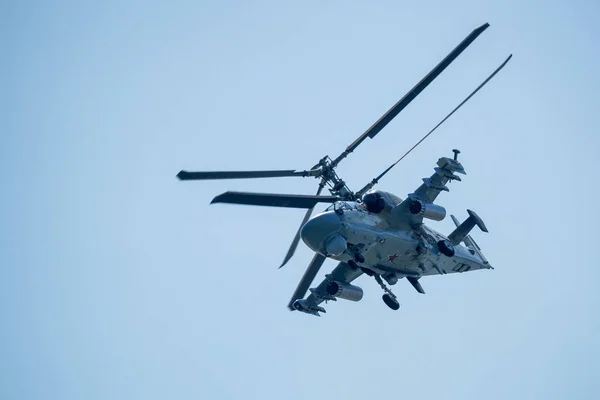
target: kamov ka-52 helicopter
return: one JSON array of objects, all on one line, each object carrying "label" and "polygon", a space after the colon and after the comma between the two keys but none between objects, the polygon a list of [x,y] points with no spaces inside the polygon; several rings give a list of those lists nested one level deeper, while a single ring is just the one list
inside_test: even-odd
[{"label": "kamov ka-52 helicopter", "polygon": [[[488,27],[487,23],[472,31],[456,48],[384,115],[336,158],[324,157],[309,170],[233,171],[198,172],[181,171],[177,176],[180,180],[198,180],[290,177],[314,177],[320,180],[316,195],[300,195],[240,192],[229,191],[215,197],[211,203],[224,203],[308,209],[280,268],[291,259],[301,238],[315,254],[288,304],[289,308],[318,316],[326,310],[319,305],[324,301],[343,299],[357,302],[363,298],[363,289],[350,283],[362,275],[372,276],[384,290],[383,301],[394,311],[400,306],[396,296],[387,285],[394,285],[403,277],[420,293],[425,293],[419,281],[423,276],[439,274],[456,273],[492,268],[479,247],[469,234],[475,226],[487,233],[487,228],[475,212],[468,210],[469,217],[461,223],[452,215],[456,228],[447,237],[423,224],[424,219],[440,221],[446,217],[446,210],[433,202],[442,191],[448,191],[447,182],[461,180],[458,174],[466,174],[458,158],[459,150],[453,150],[455,156],[439,158],[433,174],[404,199],[388,192],[372,189],[390,170],[464,104],[505,66],[512,54],[478,87],[435,127],[397,161],[357,192],[353,192],[335,172],[335,168],[367,138],[373,138],[424,89]],[[306,293],[327,257],[340,262],[317,287],[310,289],[310,295],[305,298]],[[318,203],[332,203],[326,210],[311,218],[312,211]],[[320,193],[327,186],[331,195],[325,196]]]}]

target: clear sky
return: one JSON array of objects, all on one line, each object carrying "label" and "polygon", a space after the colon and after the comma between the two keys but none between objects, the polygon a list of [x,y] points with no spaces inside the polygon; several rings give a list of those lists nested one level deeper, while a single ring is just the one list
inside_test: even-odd
[{"label": "clear sky", "polygon": [[[411,2],[387,1],[145,1],[10,1],[2,5],[0,83],[0,168],[3,173],[0,217],[0,399],[337,399],[416,398],[457,399],[596,399],[599,395],[600,348],[597,178],[600,35],[598,1]],[[368,140],[337,169],[355,191],[385,168],[441,119],[512,52],[514,58],[490,84],[377,186],[403,197],[430,175],[437,159],[458,147],[468,175],[437,201],[463,220],[469,207],[482,216],[490,232],[473,234],[496,270],[423,278],[426,295],[419,295],[404,279],[394,287],[403,307],[395,313],[383,305],[377,282],[362,276],[357,282],[366,291],[363,301],[330,303],[323,318],[287,311],[286,304],[312,256],[303,243],[287,267],[277,271],[304,211],[208,204],[225,189],[310,194],[317,190],[315,179],[274,179],[247,181],[180,182],[174,177],[180,169],[308,169],[326,154],[336,156],[415,84],[474,28],[486,22],[492,25],[450,67],[375,139]],[[447,234],[454,228],[449,219],[430,225]],[[318,280],[336,264],[328,260]]]}]

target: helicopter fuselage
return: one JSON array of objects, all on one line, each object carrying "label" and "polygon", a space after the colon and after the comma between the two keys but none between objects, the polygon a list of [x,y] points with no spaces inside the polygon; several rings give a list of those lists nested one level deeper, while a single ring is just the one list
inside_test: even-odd
[{"label": "helicopter fuselage", "polygon": [[356,253],[360,254],[364,260],[360,266],[388,278],[418,277],[422,276],[467,271],[476,266],[482,267],[483,263],[472,251],[461,245],[454,246],[455,254],[450,257],[441,253],[436,245],[438,241],[448,239],[444,235],[422,224],[415,226],[393,224],[385,213],[370,213],[363,204],[352,202],[337,202],[325,211],[314,216],[302,227],[301,236],[306,245],[314,251],[334,260],[346,262],[356,259]]}]

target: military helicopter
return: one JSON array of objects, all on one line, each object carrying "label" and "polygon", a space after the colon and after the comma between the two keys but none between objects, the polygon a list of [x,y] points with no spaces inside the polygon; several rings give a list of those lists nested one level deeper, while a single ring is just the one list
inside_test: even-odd
[{"label": "military helicopter", "polygon": [[[425,293],[419,279],[424,276],[463,272],[493,268],[469,233],[477,225],[484,233],[488,231],[482,220],[474,211],[467,210],[469,217],[461,223],[451,214],[456,229],[446,236],[428,227],[423,223],[424,219],[440,221],[446,217],[446,210],[433,202],[442,191],[448,191],[447,182],[462,181],[458,174],[467,174],[458,159],[459,151],[455,149],[453,157],[440,157],[433,173],[412,193],[403,199],[389,192],[373,189],[380,179],[460,108],[507,64],[512,54],[463,101],[404,155],[360,190],[354,193],[337,174],[334,169],[367,138],[373,138],[423,90],[485,30],[490,26],[486,23],[474,30],[410,91],[336,158],[324,157],[309,170],[231,171],[196,172],[180,171],[176,176],[181,180],[203,180],[290,177],[312,177],[320,179],[316,195],[300,195],[240,192],[229,191],[215,197],[211,203],[223,203],[308,209],[279,269],[291,259],[301,239],[315,254],[299,283],[287,308],[318,316],[326,311],[320,303],[340,299],[359,301],[363,296],[363,289],[350,283],[363,274],[374,278],[384,291],[382,299],[391,310],[398,310],[401,304],[389,287],[404,278],[420,293]],[[303,298],[327,257],[336,260],[338,264],[316,288],[310,288],[310,296]],[[311,218],[314,207],[319,203],[331,203],[324,211]],[[327,185],[330,195],[320,195]]]}]

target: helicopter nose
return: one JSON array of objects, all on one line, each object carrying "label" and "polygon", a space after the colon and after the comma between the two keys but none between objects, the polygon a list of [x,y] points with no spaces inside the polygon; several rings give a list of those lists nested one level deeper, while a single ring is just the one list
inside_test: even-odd
[{"label": "helicopter nose", "polygon": [[306,223],[302,228],[300,233],[302,239],[308,247],[317,252],[323,253],[325,249],[325,241],[339,231],[341,227],[341,223],[340,216],[333,211],[329,211],[315,216]]}]

